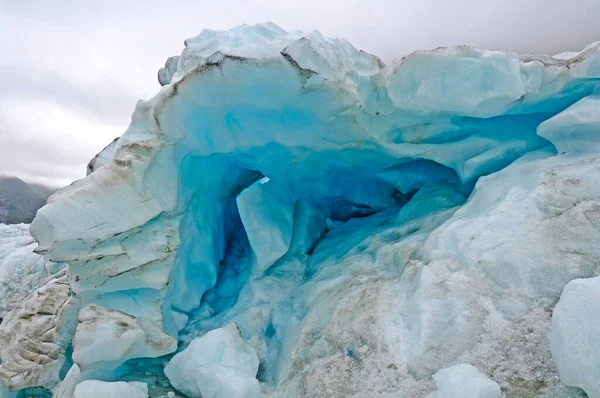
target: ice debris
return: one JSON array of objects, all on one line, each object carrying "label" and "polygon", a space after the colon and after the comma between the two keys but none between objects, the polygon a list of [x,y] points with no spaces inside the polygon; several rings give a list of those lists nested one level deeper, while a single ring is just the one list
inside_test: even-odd
[{"label": "ice debris", "polygon": [[502,394],[499,385],[489,378],[475,367],[467,364],[459,364],[448,368],[440,370],[432,376],[435,381],[437,386],[437,391],[431,394],[428,398],[502,398]]},{"label": "ice debris", "polygon": [[222,328],[213,330],[201,337],[194,339],[185,350],[175,355],[165,368],[165,373],[174,387],[179,391],[192,398],[258,398],[260,390],[259,384],[256,378],[259,362],[256,352],[253,347],[243,339],[236,324],[231,324]]},{"label": "ice debris", "polygon": [[550,342],[552,354],[557,366],[561,381],[567,385],[579,387],[585,391],[589,398],[600,398],[600,277],[585,279],[575,279],[567,284],[553,312]]}]

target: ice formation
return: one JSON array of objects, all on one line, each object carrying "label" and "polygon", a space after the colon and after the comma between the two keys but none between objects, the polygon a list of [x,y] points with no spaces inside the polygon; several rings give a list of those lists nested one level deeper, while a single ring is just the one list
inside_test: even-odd
[{"label": "ice formation", "polygon": [[580,387],[586,392],[589,398],[600,398],[600,277],[585,279],[577,279],[567,284],[559,301],[554,310],[552,321],[552,330],[550,342],[552,353],[556,363],[561,380],[568,385]]},{"label": "ice formation", "polygon": [[77,312],[79,308],[79,302],[71,296],[66,271],[64,271],[49,280],[46,284],[30,293],[24,300],[15,307],[3,321],[0,330],[0,382],[12,391],[28,388],[40,387],[53,388],[59,380],[61,370],[68,359],[66,355],[77,323]]},{"label": "ice formation", "polygon": [[87,170],[87,175],[91,174],[92,172],[106,164],[111,161],[115,154],[116,146],[119,138],[116,138],[99,153],[88,163]]},{"label": "ice formation", "polygon": [[[271,23],[220,31],[207,30],[187,41],[182,55],[170,58],[158,76],[163,87],[154,99],[138,102],[128,130],[90,163],[88,176],[53,195],[30,226],[39,252],[49,261],[69,263],[70,296],[81,306],[73,347],[73,367],[56,391],[70,391],[80,381],[147,381],[150,377],[139,369],[153,368],[179,348],[172,366],[200,341],[234,322],[242,333],[235,350],[251,345],[257,356],[261,395],[268,397],[422,397],[434,391],[433,374],[458,363],[470,363],[497,383],[507,395],[540,394],[563,397],[579,393],[558,383],[546,335],[550,327],[551,310],[569,280],[598,275],[600,229],[599,142],[600,54],[598,42],[579,53],[554,57],[493,52],[458,46],[414,53],[388,65],[341,39],[325,38],[317,32],[287,32]],[[16,366],[19,356],[3,354],[0,374]],[[55,366],[41,364],[38,379],[54,373]],[[182,381],[179,385],[194,385],[199,379]],[[59,344],[61,356],[70,349]]]},{"label": "ice formation", "polygon": [[87,380],[77,385],[73,394],[73,398],[105,398],[109,397],[122,398],[148,398],[148,387],[145,383],[139,382],[105,382],[93,380]]},{"label": "ice formation", "polygon": [[459,364],[446,369],[439,370],[433,377],[437,386],[437,391],[431,394],[428,398],[502,398],[502,394],[499,385],[490,379],[476,368],[470,365],[464,364]]},{"label": "ice formation", "polygon": [[[153,330],[157,327],[151,323],[145,323],[137,318],[126,313],[91,304],[86,306],[79,311],[78,324],[73,341],[73,360],[78,366],[81,372],[96,369],[115,369],[128,359],[140,357],[158,357],[176,351],[176,339],[168,336],[163,336],[164,332]],[[160,340],[154,340],[154,336],[160,336]]]},{"label": "ice formation", "polygon": [[258,398],[260,390],[258,381],[255,377],[258,371],[259,361],[255,349],[243,339],[238,328],[234,323],[225,327],[213,330],[200,337],[193,340],[186,349],[174,356],[164,370],[172,385],[179,391],[191,398]]},{"label": "ice formation", "polygon": [[5,225],[0,223],[0,318],[2,318],[32,290],[37,287],[48,274],[45,269],[45,265],[43,257],[35,253],[36,242],[29,233],[28,225],[24,224]]}]

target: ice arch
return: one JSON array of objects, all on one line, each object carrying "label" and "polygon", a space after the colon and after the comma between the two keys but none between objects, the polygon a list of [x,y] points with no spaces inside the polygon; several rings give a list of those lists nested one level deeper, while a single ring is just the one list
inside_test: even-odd
[{"label": "ice arch", "polygon": [[176,337],[183,341],[234,319],[244,334],[260,351],[262,378],[277,381],[285,367],[303,317],[316,294],[311,288],[311,277],[324,271],[319,261],[360,246],[362,236],[386,225],[407,225],[406,232],[389,239],[402,239],[418,230],[428,231],[467,199],[478,177],[498,171],[528,152],[544,149],[544,157],[556,153],[551,136],[544,138],[537,134],[539,124],[599,90],[600,58],[595,44],[568,61],[483,51],[462,47],[415,53],[386,66],[376,57],[357,50],[344,40],[324,38],[318,33],[287,32],[274,25],[241,26],[230,31],[207,31],[188,41],[180,58],[171,58],[159,76],[164,86],[154,99],[138,103],[127,132],[110,148],[112,160],[58,194],[39,213],[31,228],[41,253],[70,265],[72,290],[85,306],[92,304],[132,316],[153,346],[90,364],[90,370],[112,370],[130,358],[159,356],[174,351]]}]

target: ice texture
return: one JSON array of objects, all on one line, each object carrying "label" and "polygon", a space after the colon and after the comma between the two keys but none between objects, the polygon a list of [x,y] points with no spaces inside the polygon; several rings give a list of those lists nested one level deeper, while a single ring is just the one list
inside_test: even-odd
[{"label": "ice texture", "polygon": [[459,364],[448,368],[440,370],[433,375],[435,381],[437,386],[437,391],[431,394],[428,398],[502,398],[502,394],[499,385],[485,375],[476,368],[467,364]]},{"label": "ice texture", "polygon": [[88,175],[112,160],[115,154],[116,146],[118,138],[116,138],[100,152],[88,163],[87,168],[87,175]]},{"label": "ice texture", "polygon": [[2,318],[32,290],[38,286],[48,275],[43,257],[35,253],[36,242],[29,232],[29,224],[18,224],[8,225],[0,223],[0,318]]},{"label": "ice texture", "polygon": [[192,398],[258,398],[260,390],[259,384],[256,378],[259,362],[256,352],[253,347],[243,339],[237,325],[231,324],[225,327],[213,330],[201,337],[192,340],[186,349],[174,356],[165,368],[165,373],[174,387],[179,391]]},{"label": "ice texture", "polygon": [[538,134],[552,142],[559,152],[599,152],[600,116],[600,95],[590,95],[577,102],[559,114],[543,122],[538,129]]},{"label": "ice texture", "polygon": [[73,364],[64,377],[55,387],[53,390],[53,398],[72,398],[75,389],[77,385],[81,381],[81,372],[79,367],[77,364]]},{"label": "ice texture", "polygon": [[94,380],[88,380],[80,383],[76,386],[72,398],[148,398],[148,386],[142,382],[105,382]]},{"label": "ice texture", "polygon": [[0,382],[11,391],[37,387],[53,388],[58,382],[60,371],[67,359],[67,351],[77,323],[77,312],[79,308],[79,301],[71,296],[66,271],[62,271],[39,288],[33,291],[9,313],[2,323],[0,329]]},{"label": "ice texture", "polygon": [[[122,363],[131,358],[146,357],[154,358],[173,352],[176,348],[176,339],[167,336],[162,337],[163,331],[155,331],[156,326],[151,323],[145,324],[135,317],[119,311],[112,310],[94,304],[86,306],[79,311],[79,322],[73,340],[73,359],[81,371],[105,369],[111,370],[119,367]],[[154,341],[156,335],[161,337]]]},{"label": "ice texture", "polygon": [[[264,397],[366,397],[425,396],[435,389],[432,375],[457,363],[469,363],[491,377],[508,394],[566,397],[574,392],[559,382],[545,334],[550,327],[551,311],[568,281],[597,275],[600,262],[600,172],[597,100],[600,89],[600,54],[598,42],[577,53],[554,57],[485,51],[463,46],[415,53],[387,64],[341,39],[327,38],[316,32],[288,32],[271,23],[205,32],[187,41],[182,55],[170,58],[158,76],[163,87],[153,99],[138,102],[127,131],[92,161],[89,175],[53,195],[31,224],[38,252],[49,261],[69,263],[69,291],[81,304],[73,357],[82,370],[78,378],[111,381],[139,375],[152,358],[181,350],[170,363],[231,323],[257,354],[258,372],[252,371]],[[180,383],[200,387],[191,376]],[[0,368],[14,366],[12,356]],[[217,382],[224,372],[210,375]]]},{"label": "ice texture", "polygon": [[600,398],[600,277],[585,279],[575,279],[566,285],[559,301],[554,309],[552,320],[552,328],[550,342],[553,357],[556,363],[561,380],[565,384],[582,388],[590,398]]}]

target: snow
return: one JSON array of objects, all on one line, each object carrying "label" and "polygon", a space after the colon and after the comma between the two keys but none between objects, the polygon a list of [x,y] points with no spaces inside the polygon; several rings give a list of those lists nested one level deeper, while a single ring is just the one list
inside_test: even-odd
[{"label": "snow", "polygon": [[148,388],[146,384],[141,382],[105,382],[94,380],[87,380],[78,384],[75,389],[73,394],[73,398],[105,398],[109,397],[122,398],[148,398]]},{"label": "snow", "polygon": [[553,312],[550,344],[553,356],[562,382],[568,385],[582,388],[590,398],[600,397],[600,338],[600,277],[584,279],[575,279],[566,285],[560,299]]},{"label": "snow", "polygon": [[194,339],[185,350],[175,355],[165,368],[165,373],[174,387],[179,391],[192,398],[258,398],[260,390],[258,381],[255,377],[258,370],[259,362],[256,352],[242,337],[238,328],[234,323],[225,327],[213,330],[201,337]]},{"label": "snow", "polygon": [[[599,42],[572,56],[549,57],[484,51],[462,46],[415,53],[387,65],[340,39],[327,38],[316,32],[287,32],[271,23],[205,32],[187,41],[182,55],[170,58],[159,73],[160,91],[152,100],[138,102],[128,130],[96,158],[87,177],[54,194],[30,226],[38,251],[51,261],[69,263],[69,292],[81,303],[73,357],[84,379],[121,380],[126,372],[139,378],[151,358],[176,353],[164,370],[174,387],[189,395],[291,397],[364,397],[425,396],[435,390],[433,374],[443,390],[444,380],[457,381],[456,373],[439,372],[458,363],[469,363],[488,375],[508,394],[566,397],[577,393],[559,382],[547,339],[551,312],[565,285],[574,279],[597,276],[600,262],[600,200],[598,144]],[[4,358],[0,368],[13,366],[13,357]]]},{"label": "snow", "polygon": [[467,364],[459,364],[445,369],[439,370],[433,377],[437,386],[437,391],[428,396],[430,398],[501,398],[502,394],[499,386],[476,368]]}]

